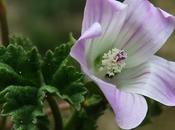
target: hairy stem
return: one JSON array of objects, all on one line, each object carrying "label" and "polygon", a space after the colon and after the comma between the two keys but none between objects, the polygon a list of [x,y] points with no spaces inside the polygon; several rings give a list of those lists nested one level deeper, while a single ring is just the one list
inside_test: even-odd
[{"label": "hairy stem", "polygon": [[9,44],[9,34],[8,25],[7,21],[6,10],[3,0],[0,0],[0,24],[1,32],[2,42],[5,46]]}]

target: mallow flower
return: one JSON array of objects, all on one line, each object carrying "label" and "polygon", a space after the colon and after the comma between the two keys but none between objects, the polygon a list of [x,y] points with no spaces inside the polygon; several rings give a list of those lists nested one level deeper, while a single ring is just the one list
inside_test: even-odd
[{"label": "mallow flower", "polygon": [[175,17],[160,9],[155,7],[147,0],[126,0],[122,3],[114,0],[87,0],[85,9],[81,36],[74,45],[71,50],[71,56],[79,62],[84,73],[97,84],[105,96],[114,111],[117,123],[123,129],[131,129],[137,127],[145,118],[148,108],[147,103],[144,96],[148,97],[165,105],[170,106],[175,106],[175,62],[168,61],[160,57],[154,55],[163,45],[172,33],[175,27]]}]

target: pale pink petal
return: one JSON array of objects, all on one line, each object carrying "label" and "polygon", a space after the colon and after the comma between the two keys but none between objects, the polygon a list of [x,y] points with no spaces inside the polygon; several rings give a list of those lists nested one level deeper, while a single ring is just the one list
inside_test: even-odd
[{"label": "pale pink petal", "polygon": [[[101,24],[103,26],[104,30],[109,26],[116,14],[115,13],[122,10],[126,7],[126,5],[117,1],[113,0],[86,0],[86,4],[84,14],[83,24],[82,29],[82,33],[86,31],[93,23],[97,22]],[[117,17],[118,21],[120,20],[120,17]]]},{"label": "pale pink petal", "polygon": [[159,102],[168,106],[175,106],[175,62],[171,62],[159,57],[154,56],[149,62],[141,65],[134,68],[124,70],[117,78],[116,81],[114,81],[119,87],[122,91],[123,91],[140,94],[151,98]]},{"label": "pale pink petal", "polygon": [[99,38],[92,40],[90,44],[86,47],[87,55],[88,59],[87,59],[89,64],[93,67],[94,60],[99,56],[101,55],[110,49],[113,48],[113,45],[118,34],[119,33],[122,26],[127,13],[126,8],[127,6],[124,4],[114,0],[87,0],[85,9],[83,22],[82,33],[84,33],[93,23],[97,22],[101,25],[102,29],[102,34]]},{"label": "pale pink petal", "polygon": [[169,37],[172,33],[175,27],[175,17],[158,8],[154,7],[149,1],[150,0],[125,0],[124,4],[128,4],[128,14],[126,19],[117,38],[116,39],[116,47],[120,49],[120,48],[126,50],[128,54],[127,68],[128,67],[132,67],[144,62],[150,58],[153,54],[159,50]]},{"label": "pale pink petal", "polygon": [[89,29],[85,31],[82,35],[77,41],[74,45],[71,50],[70,55],[79,62],[82,68],[87,69],[87,60],[85,52],[85,48],[86,44],[89,44],[88,41],[93,39],[97,37],[101,34],[101,27],[99,23],[94,23]]},{"label": "pale pink petal", "polygon": [[136,94],[128,93],[120,91],[113,85],[105,82],[93,76],[90,76],[99,86],[102,91],[110,104],[111,105],[116,117],[116,120],[121,129],[131,129],[137,127],[144,119],[146,115],[147,111],[147,104],[145,99],[141,96]]}]

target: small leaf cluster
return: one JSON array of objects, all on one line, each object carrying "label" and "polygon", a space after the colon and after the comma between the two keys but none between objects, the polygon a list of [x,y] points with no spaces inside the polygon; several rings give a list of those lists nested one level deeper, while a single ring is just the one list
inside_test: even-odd
[{"label": "small leaf cluster", "polygon": [[47,98],[47,94],[55,96],[61,100],[65,100],[68,102],[78,111],[81,109],[81,104],[85,99],[84,95],[88,92],[83,83],[84,77],[82,73],[73,65],[69,62],[72,60],[69,56],[70,50],[73,44],[74,40],[72,39],[67,43],[59,45],[54,51],[48,50],[44,56],[40,54],[36,46],[27,38],[14,36],[12,37],[8,46],[7,47],[3,46],[0,47],[0,85],[0,103],[2,107],[1,116],[10,116],[12,120],[14,130],[49,130],[49,121],[47,116],[43,108],[45,105],[44,103]]},{"label": "small leaf cluster", "polygon": [[1,116],[10,116],[13,122],[13,129],[18,130],[39,130],[40,127],[47,129],[45,130],[49,129],[47,125],[40,123],[43,122],[48,122],[48,120],[46,116],[43,112],[43,110],[42,105],[38,99],[39,99],[40,80],[39,73],[41,66],[41,57],[36,47],[34,46],[33,45],[29,39],[21,37],[15,37],[11,38],[10,43],[7,47],[2,46],[0,49],[0,83],[1,81],[0,88],[1,92],[0,93],[0,103],[2,106]]}]

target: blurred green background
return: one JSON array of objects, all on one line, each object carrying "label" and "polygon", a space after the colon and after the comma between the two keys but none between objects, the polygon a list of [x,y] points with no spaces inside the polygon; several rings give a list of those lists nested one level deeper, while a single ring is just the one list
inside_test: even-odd
[{"label": "blurred green background", "polygon": [[[28,37],[33,40],[33,41],[39,48],[42,53],[48,48],[52,49],[58,44],[66,42],[68,39],[70,31],[74,33],[73,34],[76,38],[80,35],[81,25],[83,15],[83,11],[85,3],[85,0],[15,0],[7,0],[8,17],[9,25],[11,34],[21,34]],[[175,130],[175,108],[168,108],[166,107],[162,115],[154,119],[153,123],[137,130]],[[175,32],[168,41],[166,45],[158,52],[158,54],[170,60],[175,60]],[[108,110],[105,115],[100,119],[99,124],[99,130],[117,130],[117,127],[114,121],[113,116]],[[153,0],[157,7],[158,6],[171,13],[175,16],[175,0]]]},{"label": "blurred green background", "polygon": [[85,0],[20,0],[22,1],[7,0],[8,12],[8,17],[10,28],[11,34],[17,33],[21,33],[26,36],[27,36],[33,40],[35,44],[37,44],[41,51],[43,51],[49,48],[54,48],[57,44],[65,42],[68,40],[69,34],[71,32],[73,32],[74,36],[78,37],[81,27],[81,23],[83,11],[85,3]]}]

